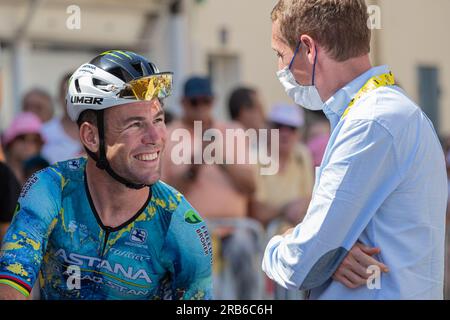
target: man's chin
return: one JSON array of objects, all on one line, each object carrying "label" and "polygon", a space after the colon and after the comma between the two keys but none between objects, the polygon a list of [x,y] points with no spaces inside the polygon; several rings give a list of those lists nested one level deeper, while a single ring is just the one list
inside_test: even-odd
[{"label": "man's chin", "polygon": [[142,176],[138,179],[133,179],[136,181],[138,181],[134,183],[139,184],[152,185],[156,183],[160,180],[160,175],[158,174],[154,174],[150,176],[148,176],[144,178]]}]

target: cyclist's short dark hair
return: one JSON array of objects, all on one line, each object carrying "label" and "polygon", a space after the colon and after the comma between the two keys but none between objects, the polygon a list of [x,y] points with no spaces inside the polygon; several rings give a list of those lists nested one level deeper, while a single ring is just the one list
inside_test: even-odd
[{"label": "cyclist's short dark hair", "polygon": [[83,123],[86,122],[87,122],[95,126],[97,126],[97,112],[94,110],[84,110],[80,115],[77,121],[78,127],[80,128]]}]

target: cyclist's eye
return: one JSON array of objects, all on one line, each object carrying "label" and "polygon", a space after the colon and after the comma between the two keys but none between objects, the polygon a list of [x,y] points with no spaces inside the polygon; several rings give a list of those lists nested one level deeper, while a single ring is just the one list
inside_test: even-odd
[{"label": "cyclist's eye", "polygon": [[157,117],[159,118],[156,118],[154,122],[156,123],[160,123],[164,122],[164,119],[161,117]]},{"label": "cyclist's eye", "polygon": [[130,127],[135,127],[140,128],[141,127],[141,123],[139,122],[135,122],[131,124]]}]

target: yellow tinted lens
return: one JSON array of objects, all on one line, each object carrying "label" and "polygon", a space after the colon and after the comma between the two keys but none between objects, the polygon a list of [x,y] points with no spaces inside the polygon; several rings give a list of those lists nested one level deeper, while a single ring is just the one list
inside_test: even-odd
[{"label": "yellow tinted lens", "polygon": [[170,96],[172,89],[172,74],[160,74],[131,81],[127,84],[138,100],[145,100],[149,101],[155,98],[159,98],[162,99]]}]

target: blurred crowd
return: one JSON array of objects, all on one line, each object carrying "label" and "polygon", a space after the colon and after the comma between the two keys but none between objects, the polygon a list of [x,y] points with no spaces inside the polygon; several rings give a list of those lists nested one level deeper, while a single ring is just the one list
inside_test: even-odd
[{"label": "blurred crowd", "polygon": [[[213,241],[214,263],[214,285],[216,298],[223,299],[301,298],[301,293],[288,293],[264,277],[261,271],[261,258],[266,243],[271,236],[282,233],[301,222],[305,215],[313,192],[315,173],[314,168],[320,166],[330,135],[330,129],[328,121],[322,112],[305,111],[298,106],[281,103],[270,107],[265,105],[257,88],[239,87],[229,93],[227,105],[215,106],[214,88],[209,78],[195,76],[186,80],[181,101],[182,113],[178,118],[168,111],[166,117],[167,133],[166,147],[162,162],[162,180],[178,189],[207,221]],[[12,218],[21,187],[31,175],[55,162],[84,156],[84,150],[78,138],[78,126],[68,118],[65,106],[65,97],[70,73],[60,80],[58,99],[54,100],[48,93],[39,89],[32,89],[23,96],[21,111],[1,134],[0,167],[0,241]],[[197,163],[176,165],[171,158],[171,153],[176,144],[170,137],[174,131],[181,128],[191,132],[192,145],[199,143],[203,152],[209,144],[194,134],[195,121],[201,121],[203,134],[209,129],[216,129],[224,134],[227,129],[256,129],[279,129],[276,142],[269,133],[267,141],[255,141],[241,145],[223,148],[225,158],[227,153],[247,155],[262,148],[266,152],[272,150],[271,145],[277,144],[279,152],[277,159],[278,172],[273,175],[260,175],[259,164],[213,164]],[[450,137],[441,139],[445,153],[450,186]],[[227,108],[230,120],[214,119],[214,107]],[[446,285],[446,297],[450,298],[450,285]],[[195,157],[195,148],[191,148],[191,159]],[[446,275],[450,274],[450,266],[446,266]]]}]

